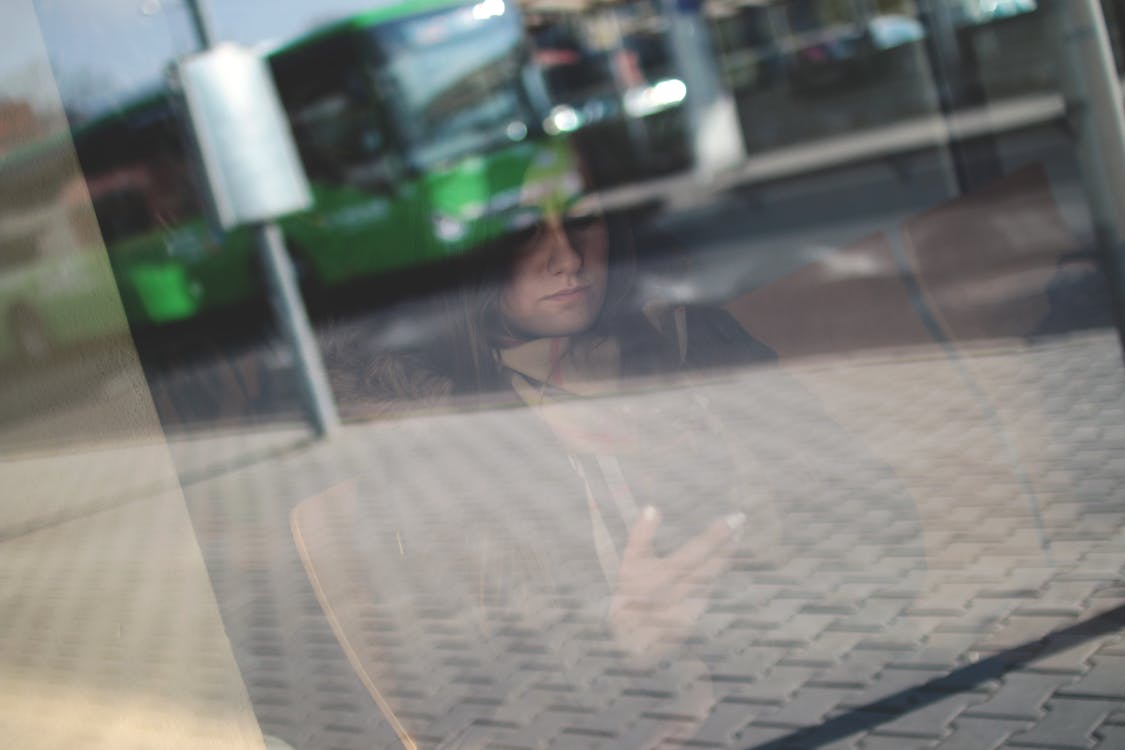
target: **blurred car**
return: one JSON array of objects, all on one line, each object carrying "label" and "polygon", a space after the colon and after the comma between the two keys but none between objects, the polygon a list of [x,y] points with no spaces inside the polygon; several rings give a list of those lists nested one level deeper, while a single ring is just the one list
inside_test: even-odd
[{"label": "blurred car", "polygon": [[687,92],[685,84],[671,72],[672,66],[661,35],[630,35],[614,50],[592,50],[553,26],[532,30],[536,60],[542,70],[548,94],[553,104],[544,125],[549,133],[571,133],[571,140],[585,158],[594,183],[601,185],[621,183],[689,167],[691,160],[682,107]]}]

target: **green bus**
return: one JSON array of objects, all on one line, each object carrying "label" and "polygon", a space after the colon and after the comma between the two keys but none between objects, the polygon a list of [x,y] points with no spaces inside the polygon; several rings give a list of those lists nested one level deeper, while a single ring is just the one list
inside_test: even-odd
[{"label": "green bus", "polygon": [[[437,261],[463,251],[528,219],[519,213],[528,174],[538,174],[545,184],[572,168],[565,144],[543,131],[543,119],[549,107],[539,71],[531,60],[520,15],[512,0],[411,0],[342,19],[261,54],[268,60],[313,191],[314,207],[281,220],[287,243],[304,280],[323,286]],[[181,321],[252,298],[261,288],[250,231],[217,232],[204,218],[174,101],[161,89],[74,129],[74,143],[127,316],[133,328]],[[51,299],[19,300],[24,334],[31,318],[38,332],[63,344],[68,334],[52,329]],[[10,310],[17,304],[11,291],[4,302]]]}]

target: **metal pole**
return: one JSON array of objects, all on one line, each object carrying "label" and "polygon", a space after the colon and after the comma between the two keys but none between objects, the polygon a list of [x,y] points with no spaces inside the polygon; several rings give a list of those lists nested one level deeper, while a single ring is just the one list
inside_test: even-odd
[{"label": "metal pole", "polygon": [[1101,5],[1097,0],[1062,0],[1054,3],[1062,84],[1068,112],[1078,134],[1078,156],[1098,242],[1103,255],[1118,331],[1125,352],[1125,113],[1122,106],[1122,89],[1116,70]]},{"label": "metal pole", "polygon": [[709,28],[703,13],[703,0],[661,0],[663,11],[668,19],[672,55],[687,88],[685,104],[695,160],[695,172],[698,179],[706,183],[722,172],[734,169],[745,161],[746,155],[734,97],[723,86],[715,51],[711,48]]},{"label": "metal pole", "polygon": [[205,0],[183,0],[187,6],[197,38],[202,49],[210,49],[215,43],[216,37]]},{"label": "metal pole", "polygon": [[968,30],[959,33],[954,21],[950,5],[942,0],[918,0],[919,17],[925,28],[924,48],[937,93],[939,106],[949,135],[948,152],[959,194],[966,195],[1002,176],[1003,171],[995,139],[990,135],[978,135],[970,139],[962,138],[954,125],[956,113],[962,109],[986,104],[978,81],[980,74]]},{"label": "metal pole", "polygon": [[[644,82],[627,77],[620,63],[627,53],[624,41],[625,28],[621,18],[621,11],[619,7],[608,7],[602,11],[602,17],[608,19],[613,31],[613,43],[612,47],[613,63],[611,67],[614,83],[619,97],[629,89]],[[649,125],[645,119],[626,115],[625,122],[629,140],[628,146],[631,158],[642,171],[650,165],[653,155],[649,135]]]},{"label": "metal pole", "polygon": [[872,0],[853,0],[852,4],[855,18],[855,23],[859,31],[866,32],[868,23],[877,15],[872,4]]},{"label": "metal pole", "polygon": [[285,248],[281,230],[275,222],[266,222],[256,227],[256,237],[263,268],[266,273],[271,303],[284,334],[295,354],[297,362],[297,373],[302,391],[318,434],[328,436],[336,432],[340,423],[320,352],[301,298],[291,260]]},{"label": "metal pole", "polygon": [[[275,222],[269,221],[255,226],[255,236],[262,267],[265,274],[270,301],[277,321],[295,357],[296,375],[316,432],[322,436],[330,436],[338,430],[340,422],[324,366],[304,303],[299,291],[291,258],[286,250],[281,229]],[[207,50],[214,45],[216,38],[205,0],[184,0],[188,6],[194,29],[201,47]]]}]

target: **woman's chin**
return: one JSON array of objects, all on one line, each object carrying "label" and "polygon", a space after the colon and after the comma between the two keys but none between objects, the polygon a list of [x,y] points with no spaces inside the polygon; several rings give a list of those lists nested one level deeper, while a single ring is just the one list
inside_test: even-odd
[{"label": "woman's chin", "polygon": [[560,317],[543,328],[547,336],[556,337],[577,335],[586,331],[592,326],[595,316],[585,312],[576,312],[570,315]]}]

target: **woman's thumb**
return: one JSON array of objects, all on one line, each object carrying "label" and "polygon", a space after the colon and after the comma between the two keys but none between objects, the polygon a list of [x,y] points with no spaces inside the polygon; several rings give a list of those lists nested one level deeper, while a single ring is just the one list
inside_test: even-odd
[{"label": "woman's thumb", "polygon": [[651,556],[652,543],[656,529],[660,524],[661,516],[658,510],[653,506],[649,505],[643,509],[638,520],[633,524],[626,547],[623,553],[623,559]]}]

